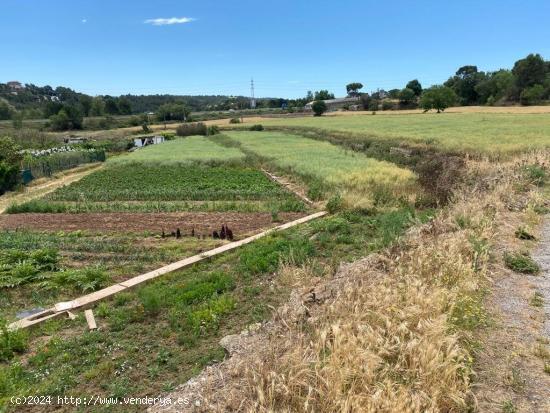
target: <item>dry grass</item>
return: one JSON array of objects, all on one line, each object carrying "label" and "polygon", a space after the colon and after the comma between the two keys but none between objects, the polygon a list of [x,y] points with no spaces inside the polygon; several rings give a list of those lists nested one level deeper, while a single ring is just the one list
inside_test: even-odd
[{"label": "dry grass", "polygon": [[[302,315],[294,319],[288,312],[279,311],[279,330],[272,334],[267,350],[251,352],[232,373],[241,380],[226,382],[224,387],[215,389],[218,409],[223,410],[229,406],[239,406],[240,411],[269,412],[461,412],[473,409],[476,403],[471,391],[472,366],[471,345],[474,332],[488,321],[483,305],[483,293],[488,284],[487,271],[491,246],[511,207],[518,204],[527,205],[536,198],[536,189],[517,186],[520,171],[517,164],[499,165],[478,163],[469,165],[470,176],[478,185],[456,195],[455,202],[430,223],[411,231],[401,244],[383,255],[370,257],[341,269],[334,278],[325,281],[325,285],[332,285],[335,296],[327,298],[324,303],[306,303],[308,310],[296,312]],[[291,269],[285,268],[285,274],[295,274]],[[550,154],[544,154],[547,162]]]}]

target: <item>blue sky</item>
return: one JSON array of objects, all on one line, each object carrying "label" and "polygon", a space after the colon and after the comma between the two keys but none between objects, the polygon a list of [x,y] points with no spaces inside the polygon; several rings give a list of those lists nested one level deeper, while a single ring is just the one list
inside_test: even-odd
[{"label": "blue sky", "polygon": [[248,94],[250,78],[254,76],[257,96],[299,97],[311,90],[326,88],[338,95],[345,95],[345,83],[361,81],[366,90],[400,88],[410,79],[418,78],[424,86],[442,82],[461,65],[476,64],[482,71],[510,67],[514,61],[534,51],[550,60],[550,0],[464,0],[460,1],[410,0],[361,1],[251,0],[244,1],[180,0],[0,0],[0,82],[13,80],[40,85],[67,86],[89,94],[165,93],[180,94]]}]

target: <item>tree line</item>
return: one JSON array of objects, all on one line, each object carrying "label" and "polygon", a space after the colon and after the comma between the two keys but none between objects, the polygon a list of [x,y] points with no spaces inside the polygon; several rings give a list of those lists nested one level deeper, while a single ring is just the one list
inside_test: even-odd
[{"label": "tree line", "polygon": [[[546,103],[550,98],[550,61],[545,61],[540,54],[531,54],[515,62],[512,69],[503,69],[485,72],[478,70],[478,66],[472,65],[461,66],[443,85],[436,85],[424,90],[420,82],[416,79],[409,81],[403,89],[382,90],[369,94],[359,92],[363,87],[362,83],[356,82],[346,85],[346,92],[349,97],[360,97],[363,108],[369,110],[407,109],[421,107],[426,110],[435,109],[439,111],[453,105],[467,106],[472,105],[507,105],[511,104],[534,105]],[[325,90],[317,92],[308,92],[307,98],[315,101],[333,99],[335,95]],[[322,113],[327,109],[325,105],[315,102],[312,108],[316,114]]]}]

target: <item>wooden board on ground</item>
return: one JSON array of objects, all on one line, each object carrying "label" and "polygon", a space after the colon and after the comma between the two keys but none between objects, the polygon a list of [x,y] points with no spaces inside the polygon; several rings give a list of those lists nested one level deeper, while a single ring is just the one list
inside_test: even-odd
[{"label": "wooden board on ground", "polygon": [[321,211],[267,230],[239,241],[232,242],[222,246],[185,259],[181,260],[147,273],[135,277],[123,282],[119,283],[67,302],[57,303],[53,307],[42,312],[22,319],[13,323],[8,326],[8,330],[15,330],[29,327],[68,312],[70,310],[80,309],[89,307],[99,301],[112,296],[119,292],[153,279],[188,266],[208,258],[239,247],[245,245],[272,233],[290,228],[315,219],[319,218],[328,214],[326,211]]}]

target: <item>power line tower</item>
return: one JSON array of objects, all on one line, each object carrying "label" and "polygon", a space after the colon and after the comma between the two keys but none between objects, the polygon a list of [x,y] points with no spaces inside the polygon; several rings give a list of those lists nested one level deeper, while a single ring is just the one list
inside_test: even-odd
[{"label": "power line tower", "polygon": [[254,82],[252,77],[251,82],[251,90],[250,105],[251,109],[255,109],[256,107],[256,102],[254,94]]}]

